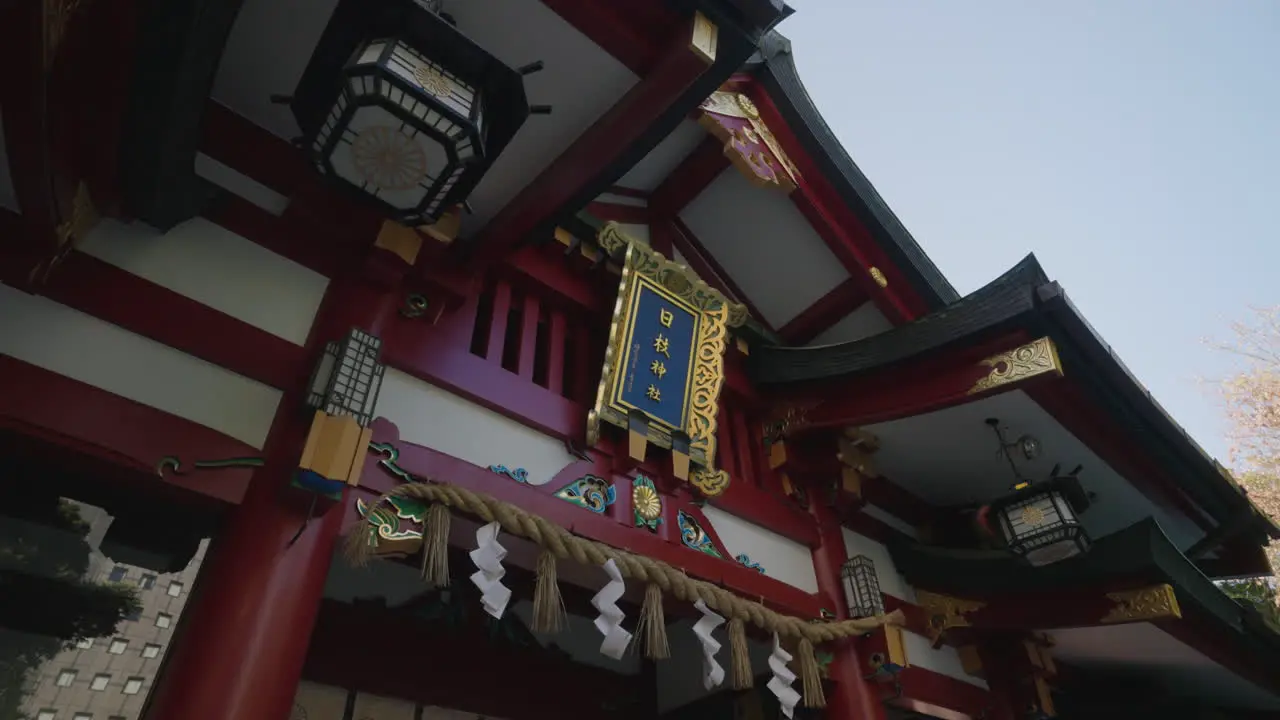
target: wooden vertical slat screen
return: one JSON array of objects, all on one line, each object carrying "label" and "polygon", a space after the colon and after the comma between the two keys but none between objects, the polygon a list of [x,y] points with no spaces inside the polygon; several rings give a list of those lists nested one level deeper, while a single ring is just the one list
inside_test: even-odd
[{"label": "wooden vertical slat screen", "polygon": [[491,317],[489,328],[489,337],[486,347],[485,358],[491,362],[501,364],[505,347],[507,323],[511,305],[511,286],[500,279],[495,286],[492,304]]},{"label": "wooden vertical slat screen", "polygon": [[548,389],[557,394],[564,395],[563,383],[564,377],[565,347],[567,342],[566,325],[566,316],[561,310],[552,310],[550,314],[549,327],[548,358],[547,362],[548,372]]},{"label": "wooden vertical slat screen", "polygon": [[518,370],[519,376],[531,382],[533,381],[535,358],[537,347],[537,335],[540,318],[540,302],[537,296],[531,293],[525,295],[523,303],[522,324],[520,332]]}]

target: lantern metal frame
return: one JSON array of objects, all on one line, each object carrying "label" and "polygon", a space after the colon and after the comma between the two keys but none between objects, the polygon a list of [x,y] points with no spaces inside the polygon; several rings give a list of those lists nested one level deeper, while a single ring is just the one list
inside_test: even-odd
[{"label": "lantern metal frame", "polygon": [[[1091,540],[1079,517],[1089,506],[1090,500],[1075,477],[1059,477],[1043,482],[1035,483],[993,502],[990,507],[1007,547],[1034,566],[1041,566],[1086,553],[1091,545]],[[1076,550],[1068,554],[1043,552],[1053,548],[1064,548],[1063,542]]]},{"label": "lantern metal frame", "polygon": [[[302,133],[301,141],[318,170],[349,192],[379,205],[394,219],[407,224],[429,224],[465,200],[531,113],[521,74],[492,56],[455,27],[452,19],[415,0],[384,0],[373,4],[362,0],[340,0],[289,103]],[[330,158],[344,134],[352,132],[347,124],[360,109],[372,107],[380,108],[415,132],[426,135],[441,146],[449,159],[412,209],[394,205],[337,173]],[[465,115],[419,81],[415,84],[390,69],[391,58],[400,44],[419,57],[414,60],[442,77],[467,86],[474,94]],[[452,134],[440,132],[431,114],[446,119],[455,128]],[[459,149],[469,138],[470,157],[460,157]],[[365,51],[382,42],[381,52],[374,58]]]},{"label": "lantern metal frame", "polygon": [[856,555],[845,561],[841,569],[841,581],[845,594],[849,617],[854,619],[883,615],[885,611],[883,597],[880,589],[874,561],[865,555]]},{"label": "lantern metal frame", "polygon": [[372,420],[386,367],[379,361],[381,342],[379,338],[353,327],[341,342],[328,342],[312,373],[308,389],[307,405],[332,416],[347,415],[353,416],[361,427],[368,427]]}]

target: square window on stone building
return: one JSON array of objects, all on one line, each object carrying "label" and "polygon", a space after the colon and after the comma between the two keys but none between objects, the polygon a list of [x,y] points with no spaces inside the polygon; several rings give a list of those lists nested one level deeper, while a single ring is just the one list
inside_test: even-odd
[{"label": "square window on stone building", "polygon": [[110,680],[110,674],[96,674],[91,683],[91,689],[95,691],[101,691],[106,689]]},{"label": "square window on stone building", "polygon": [[55,683],[59,687],[69,687],[72,683],[77,675],[77,671],[68,669],[60,672]]},{"label": "square window on stone building", "polygon": [[93,720],[93,717],[92,713],[86,712],[78,712],[73,716],[73,720]]},{"label": "square window on stone building", "polygon": [[124,566],[116,565],[111,571],[108,578],[108,582],[119,582],[123,581],[127,574],[127,570]]},{"label": "square window on stone building", "polygon": [[171,582],[168,587],[168,595],[172,597],[176,597],[180,596],[183,589],[183,584],[179,582]]},{"label": "square window on stone building", "polygon": [[37,715],[37,720],[56,720],[56,711],[49,709],[44,709],[39,711]]},{"label": "square window on stone building", "polygon": [[112,640],[109,650],[109,654],[119,655],[124,653],[128,645],[128,641],[120,638],[117,638]]},{"label": "square window on stone building", "polygon": [[142,656],[145,658],[156,658],[159,654],[161,647],[157,644],[147,643],[142,650]]},{"label": "square window on stone building", "polygon": [[88,649],[92,647],[93,643],[93,638],[86,638],[81,640],[76,643],[77,648],[82,649]]},{"label": "square window on stone building", "polygon": [[172,618],[169,614],[163,613],[159,613],[156,618],[155,623],[158,628],[168,628],[171,624]]},{"label": "square window on stone building", "polygon": [[154,585],[156,580],[156,576],[152,574],[144,574],[139,581],[139,586],[143,589],[151,589]]},{"label": "square window on stone building", "polygon": [[128,695],[139,694],[144,678],[138,677],[131,677],[126,682],[122,692]]}]

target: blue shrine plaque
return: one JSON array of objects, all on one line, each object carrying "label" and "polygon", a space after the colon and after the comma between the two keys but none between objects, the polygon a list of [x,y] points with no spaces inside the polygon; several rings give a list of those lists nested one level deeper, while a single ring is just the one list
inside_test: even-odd
[{"label": "blue shrine plaque", "polygon": [[698,335],[700,316],[696,310],[657,286],[650,279],[639,277],[626,312],[627,325],[624,335],[620,382],[615,384],[613,402],[627,408],[641,410],[650,418],[670,430],[683,430],[687,423],[693,375],[695,345]]},{"label": "blue shrine plaque", "polygon": [[587,424],[588,444],[596,444],[604,422],[624,429],[630,438],[628,448],[632,458],[644,460],[647,444],[673,450],[673,472],[707,496],[722,494],[729,481],[727,473],[714,467],[720,392],[724,381],[724,354],[729,328],[741,325],[746,319],[746,307],[729,301],[683,265],[667,259],[647,245],[627,238],[616,223],[608,223],[596,237],[601,249],[614,260],[621,260],[622,272],[599,388]]}]

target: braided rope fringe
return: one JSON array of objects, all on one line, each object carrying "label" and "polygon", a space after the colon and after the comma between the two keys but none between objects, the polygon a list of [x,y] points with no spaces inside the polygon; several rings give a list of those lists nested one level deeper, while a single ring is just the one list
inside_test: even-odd
[{"label": "braided rope fringe", "polygon": [[[511,504],[458,486],[427,481],[399,485],[374,503],[351,531],[344,545],[344,555],[356,566],[364,565],[373,552],[376,535],[372,521],[373,511],[390,497],[406,497],[433,504],[432,513],[439,507],[446,507],[478,518],[485,523],[497,521],[506,533],[528,539],[558,559],[569,559],[581,564],[600,566],[612,558],[625,578],[655,586],[680,601],[693,603],[700,599],[711,609],[730,619],[730,637],[732,645],[734,621],[747,622],[769,633],[805,640],[814,645],[860,635],[884,625],[903,625],[904,617],[901,610],[872,617],[825,623],[812,623],[808,620],[775,612],[754,601],[747,600],[718,585],[688,577],[684,572],[666,563],[575,535],[554,523]],[[428,522],[435,516],[429,513]],[[447,525],[444,537],[447,544]]]}]

